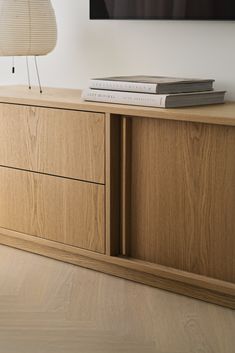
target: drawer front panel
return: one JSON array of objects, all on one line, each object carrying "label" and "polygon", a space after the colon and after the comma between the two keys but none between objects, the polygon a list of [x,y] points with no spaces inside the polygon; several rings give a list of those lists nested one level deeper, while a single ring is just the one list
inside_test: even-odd
[{"label": "drawer front panel", "polygon": [[104,184],[104,114],[35,107],[5,104],[0,104],[0,165],[44,173],[62,176]]},{"label": "drawer front panel", "polygon": [[104,186],[51,176],[18,170],[0,167],[0,227],[1,227],[63,243],[97,252],[104,253]]}]

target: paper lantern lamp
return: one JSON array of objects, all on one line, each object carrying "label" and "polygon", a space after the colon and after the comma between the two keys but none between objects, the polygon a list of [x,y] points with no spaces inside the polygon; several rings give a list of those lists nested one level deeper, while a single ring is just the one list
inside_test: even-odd
[{"label": "paper lantern lamp", "polygon": [[38,72],[36,57],[39,56],[48,54],[55,48],[57,40],[57,29],[55,13],[50,0],[0,0],[0,56],[13,56],[11,57],[20,56],[34,56],[36,67]]}]

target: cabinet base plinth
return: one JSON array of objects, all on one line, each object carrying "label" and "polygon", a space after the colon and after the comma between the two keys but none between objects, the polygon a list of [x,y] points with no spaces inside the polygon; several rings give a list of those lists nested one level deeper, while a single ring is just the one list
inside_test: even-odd
[{"label": "cabinet base plinth", "polygon": [[177,270],[132,259],[119,257],[113,257],[96,253],[71,246],[55,242],[5,229],[0,228],[0,244],[13,247],[19,249],[58,260],[101,272],[143,284],[149,285],[154,287],[208,302],[230,308],[235,310],[235,284]]}]

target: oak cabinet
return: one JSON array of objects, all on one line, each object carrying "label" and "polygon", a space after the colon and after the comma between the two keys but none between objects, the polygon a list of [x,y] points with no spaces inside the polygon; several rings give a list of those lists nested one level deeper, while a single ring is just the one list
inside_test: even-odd
[{"label": "oak cabinet", "polygon": [[206,107],[199,107],[170,110],[88,102],[81,101],[79,90],[45,89],[43,96],[35,89],[29,91],[24,87],[0,87],[0,243],[156,287],[235,309],[235,103]]}]

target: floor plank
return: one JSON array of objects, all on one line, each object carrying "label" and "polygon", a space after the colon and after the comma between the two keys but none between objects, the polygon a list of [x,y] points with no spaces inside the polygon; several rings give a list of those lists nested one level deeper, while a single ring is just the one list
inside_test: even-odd
[{"label": "floor plank", "polygon": [[149,287],[74,266],[0,245],[0,353],[133,353],[235,353],[235,312],[227,309]]}]

